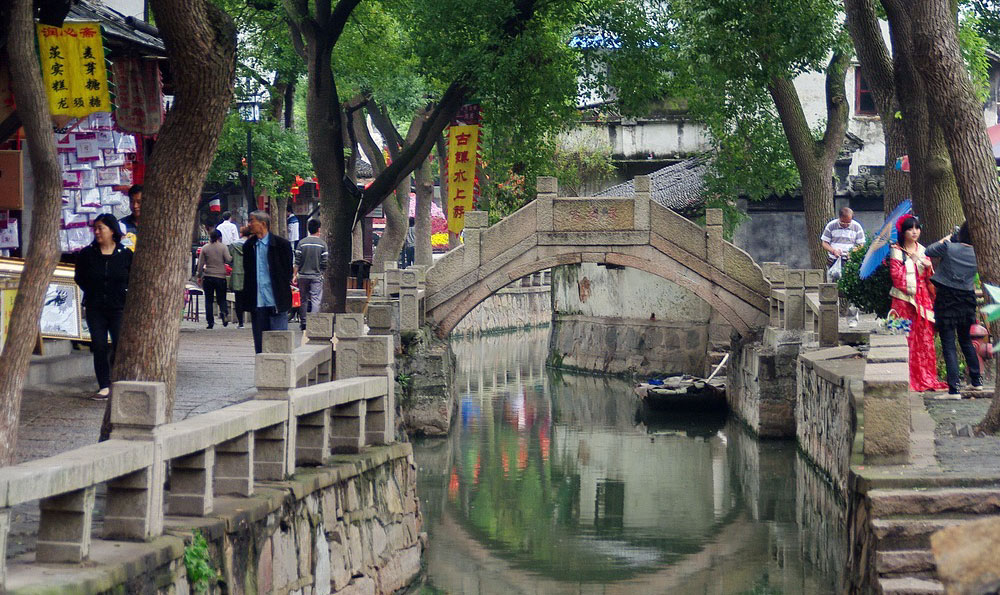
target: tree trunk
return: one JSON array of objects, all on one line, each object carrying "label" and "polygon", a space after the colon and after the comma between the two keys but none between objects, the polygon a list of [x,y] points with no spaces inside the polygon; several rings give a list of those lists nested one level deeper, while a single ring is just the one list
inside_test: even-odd
[{"label": "tree trunk", "polygon": [[873,99],[879,113],[886,147],[884,174],[885,178],[884,211],[888,215],[902,200],[910,196],[909,173],[895,170],[896,159],[906,153],[906,142],[902,122],[894,116],[899,109],[896,97],[892,58],[883,38],[874,0],[845,0],[846,21],[855,47],[861,70],[871,89]]},{"label": "tree trunk", "polygon": [[962,208],[954,175],[942,131],[933,113],[925,83],[913,61],[913,43],[910,18],[910,4],[884,0],[883,4],[889,17],[890,33],[894,49],[894,81],[909,158],[913,209],[924,225],[923,236],[936,240],[951,231],[952,226],[963,221]]},{"label": "tree trunk", "polygon": [[[954,15],[948,0],[925,0],[909,5],[912,20],[913,62],[924,79],[933,113],[947,115],[939,119],[952,163],[961,201],[968,219],[969,228],[976,251],[979,272],[983,281],[996,284],[1000,279],[1000,238],[996,235],[1000,225],[1000,190],[992,148],[987,135],[981,104],[976,98],[960,52]],[[991,407],[978,429],[990,433],[1000,430],[1000,392],[995,391]]]},{"label": "tree trunk", "polygon": [[[150,160],[144,184],[144,202],[129,290],[119,341],[127,347],[118,351],[112,379],[164,382],[167,387],[167,418],[172,418],[175,395],[177,352],[185,283],[189,277],[189,243],[185,240],[196,213],[202,187],[216,150],[224,119],[231,106],[235,68],[236,30],[230,17],[207,0],[152,0],[151,4],[164,40],[174,76],[175,101],[161,130]],[[102,438],[110,431],[110,423],[102,426]]]},{"label": "tree trunk", "polygon": [[385,272],[385,262],[396,262],[405,243],[405,239],[408,229],[408,208],[409,180],[398,187],[394,195],[382,202],[383,212],[386,222],[384,231],[374,252],[372,272],[377,273]]},{"label": "tree trunk", "polygon": [[415,213],[416,217],[415,232],[415,264],[430,266],[433,262],[431,239],[432,232],[431,217],[431,206],[433,198],[433,181],[431,175],[431,168],[430,157],[428,157],[420,168],[415,171],[416,199]]},{"label": "tree trunk", "polygon": [[284,109],[284,128],[291,131],[294,127],[294,103],[296,87],[296,82],[294,79],[285,86]]},{"label": "tree trunk", "polygon": [[778,112],[795,163],[801,179],[806,230],[805,241],[809,251],[811,267],[825,269],[827,257],[820,240],[825,224],[833,217],[833,168],[847,129],[848,114],[844,78],[849,58],[837,51],[832,58],[826,72],[827,122],[823,140],[814,141],[793,83],[788,78],[773,78],[768,88]]},{"label": "tree trunk", "polygon": [[29,146],[28,152],[34,180],[33,213],[29,245],[7,331],[8,338],[0,355],[0,466],[14,463],[22,392],[39,329],[39,321],[45,294],[59,257],[58,237],[62,187],[60,166],[53,136],[50,113],[35,46],[35,29],[32,0],[14,0],[7,8],[7,45],[14,97]]}]

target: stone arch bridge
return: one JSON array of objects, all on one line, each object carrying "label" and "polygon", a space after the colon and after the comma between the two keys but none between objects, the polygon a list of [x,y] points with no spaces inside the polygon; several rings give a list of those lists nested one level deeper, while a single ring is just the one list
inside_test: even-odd
[{"label": "stone arch bridge", "polygon": [[768,325],[770,286],[761,269],[747,253],[723,239],[721,210],[708,209],[704,228],[651,200],[649,177],[636,177],[634,197],[558,198],[556,178],[538,177],[538,198],[492,227],[487,227],[487,213],[478,211],[466,213],[465,244],[450,251],[425,272],[424,315],[440,337],[446,337],[472,308],[501,288],[522,277],[554,266],[587,262],[638,268],[684,287],[708,303],[742,335]]}]

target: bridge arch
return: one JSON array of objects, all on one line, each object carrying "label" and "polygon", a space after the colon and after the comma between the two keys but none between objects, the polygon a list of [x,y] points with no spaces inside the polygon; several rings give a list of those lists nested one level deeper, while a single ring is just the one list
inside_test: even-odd
[{"label": "bridge arch", "polygon": [[622,198],[556,198],[555,178],[539,178],[537,199],[493,226],[486,228],[486,212],[466,213],[465,244],[440,258],[426,273],[425,314],[439,336],[447,336],[474,307],[503,287],[524,276],[555,266],[587,262],[636,268],[675,283],[702,298],[742,335],[763,327],[767,324],[770,287],[760,267],[743,251],[722,239],[722,211],[708,210],[706,229],[650,200],[648,176],[635,178],[635,196]]}]

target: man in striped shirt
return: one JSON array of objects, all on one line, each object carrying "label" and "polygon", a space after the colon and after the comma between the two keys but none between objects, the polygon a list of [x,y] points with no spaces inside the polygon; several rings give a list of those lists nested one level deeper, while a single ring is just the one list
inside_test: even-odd
[{"label": "man in striped shirt", "polygon": [[328,246],[320,236],[320,220],[311,218],[308,223],[309,236],[298,242],[295,251],[295,262],[293,282],[297,281],[301,299],[300,312],[300,328],[305,331],[307,310],[311,308],[311,312],[319,312],[322,297],[323,281],[323,272],[327,269],[328,257]]},{"label": "man in striped shirt", "polygon": [[[866,242],[866,237],[862,225],[853,219],[853,211],[848,207],[843,207],[839,212],[839,217],[831,221],[827,224],[821,237],[822,246],[828,253],[828,268],[833,266],[840,258],[845,257],[854,249],[864,246]],[[831,275],[831,281],[835,281],[834,275]]]}]

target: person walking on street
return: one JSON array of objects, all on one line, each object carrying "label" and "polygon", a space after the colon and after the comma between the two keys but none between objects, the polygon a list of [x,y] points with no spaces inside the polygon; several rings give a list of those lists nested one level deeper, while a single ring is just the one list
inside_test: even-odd
[{"label": "person walking on street", "polygon": [[227,247],[221,243],[222,233],[216,229],[210,233],[211,242],[201,248],[198,263],[198,280],[203,289],[205,296],[205,302],[207,329],[214,329],[213,300],[218,303],[223,327],[228,326],[228,315],[226,265],[233,260]]},{"label": "person walking on street", "polygon": [[[110,394],[111,370],[118,344],[119,333],[126,299],[133,252],[122,245],[122,236],[118,221],[111,214],[100,214],[93,223],[95,241],[79,253],[75,268],[74,280],[83,292],[83,305],[86,311],[85,316],[91,336],[91,348],[99,390],[91,399],[106,400]],[[110,349],[108,341],[109,333],[111,338]]]},{"label": "person walking on street", "polygon": [[249,219],[252,235],[244,246],[243,258],[244,268],[244,289],[253,306],[251,320],[256,354],[262,352],[262,333],[271,330],[288,330],[288,313],[291,307],[292,297],[291,287],[293,254],[290,241],[270,232],[271,218],[266,212],[257,210],[251,213]]},{"label": "person walking on street", "polygon": [[239,329],[244,328],[244,312],[251,310],[252,306],[248,305],[244,289],[245,277],[243,258],[245,242],[250,235],[250,226],[240,227],[240,237],[228,247],[232,260],[232,271],[228,278],[228,286],[234,293],[234,306]]},{"label": "person walking on street", "polygon": [[236,224],[231,221],[231,213],[227,211],[222,214],[223,221],[215,228],[222,233],[222,240],[223,245],[228,246],[237,241],[240,237],[239,230]]},{"label": "person walking on street", "polygon": [[967,223],[963,223],[954,235],[946,237],[927,247],[925,255],[941,259],[931,281],[936,289],[934,308],[936,320],[935,325],[941,340],[943,356],[946,365],[949,394],[960,394],[960,373],[955,343],[956,337],[965,359],[972,386],[977,388],[983,386],[979,359],[970,336],[970,328],[975,322],[976,310],[975,279],[977,272],[977,260],[971,241]]},{"label": "person walking on street", "polygon": [[320,236],[321,225],[319,219],[309,219],[307,228],[310,235],[299,242],[295,250],[295,264],[293,275],[293,282],[297,282],[301,297],[300,314],[300,328],[305,331],[306,325],[306,314],[308,310],[318,313],[322,297],[323,281],[323,272],[327,269],[328,257],[328,246]]},{"label": "person walking on street", "polygon": [[407,234],[405,238],[404,255],[404,268],[408,268],[414,263],[415,253],[415,217],[409,217]]}]

